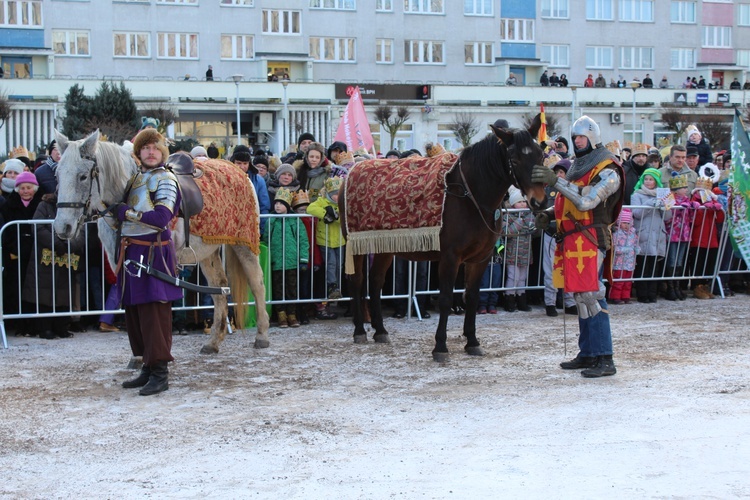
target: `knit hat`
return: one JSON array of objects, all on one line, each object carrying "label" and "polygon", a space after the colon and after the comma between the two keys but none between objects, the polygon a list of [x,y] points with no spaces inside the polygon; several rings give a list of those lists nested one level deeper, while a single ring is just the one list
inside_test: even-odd
[{"label": "knit hat", "polygon": [[147,145],[152,144],[156,144],[157,147],[162,154],[162,162],[165,162],[169,156],[169,151],[164,138],[155,128],[147,128],[140,131],[133,140],[133,152],[136,157],[140,158],[140,151]]},{"label": "knit hat", "polygon": [[399,159],[401,155],[399,151],[394,149],[387,152],[387,153],[384,158],[388,158],[390,156],[395,156],[397,160],[398,159]]},{"label": "knit hat", "polygon": [[656,183],[656,187],[662,188],[663,186],[661,179],[661,174],[658,169],[652,168],[646,168],[640,177],[634,188],[634,192],[641,188],[643,184],[644,179],[647,175],[653,178]]},{"label": "knit hat", "polygon": [[203,146],[198,145],[193,148],[190,152],[190,156],[192,156],[195,160],[195,158],[202,157],[208,158],[208,154],[206,150]]},{"label": "knit hat", "polygon": [[304,190],[299,190],[293,193],[292,208],[295,209],[303,205],[309,205],[310,203],[308,192]]},{"label": "knit hat", "polygon": [[631,224],[633,220],[632,210],[625,208],[623,208],[620,213],[619,217],[618,218],[618,223],[621,224],[626,223]]},{"label": "knit hat", "polygon": [[267,156],[263,155],[258,155],[252,158],[252,164],[257,167],[258,165],[262,165],[266,167],[267,170],[269,167],[269,160]]},{"label": "knit hat", "polygon": [[276,168],[275,175],[277,179],[284,173],[288,173],[292,175],[292,180],[297,180],[297,172],[295,168],[289,164],[285,163]]},{"label": "knit hat", "polygon": [[338,154],[337,164],[341,166],[347,166],[351,165],[355,163],[355,161],[353,153],[345,151]]},{"label": "knit hat", "polygon": [[632,150],[632,156],[639,155],[639,154],[648,155],[649,153],[649,148],[647,144],[641,143],[637,143],[633,149]]},{"label": "knit hat", "polygon": [[277,190],[274,200],[274,202],[281,202],[286,206],[288,211],[291,211],[292,207],[293,197],[292,192],[286,188],[282,187]]},{"label": "knit hat", "polygon": [[558,169],[562,169],[563,171],[567,173],[572,164],[572,162],[568,159],[561,159],[552,167],[553,171],[557,171]]},{"label": "knit hat", "polygon": [[325,180],[324,184],[325,190],[327,195],[330,196],[334,194],[337,194],[341,186],[342,182],[342,178],[338,176],[330,177]]},{"label": "knit hat", "polygon": [[513,207],[517,203],[522,201],[526,201],[524,194],[520,189],[514,189],[509,193],[509,200],[508,202],[510,207]]},{"label": "knit hat", "polygon": [[[315,139],[314,135],[308,132],[305,132],[299,135],[297,142],[297,147],[299,148],[303,140],[310,140],[314,142],[315,142],[316,139]],[[324,148],[323,154],[325,155],[325,150]]]},{"label": "knit hat", "polygon": [[698,129],[696,125],[692,124],[686,128],[686,135],[689,141],[693,134],[697,134],[700,136],[698,140],[700,141],[701,137],[702,139],[702,135],[701,133]]},{"label": "knit hat", "polygon": [[51,155],[52,152],[56,146],[57,145],[56,140],[52,140],[48,145],[46,149],[47,153],[47,155]]},{"label": "knit hat", "polygon": [[677,175],[669,178],[669,186],[671,190],[677,190],[683,188],[688,188],[688,179],[686,175]]},{"label": "knit hat", "polygon": [[148,128],[158,129],[161,122],[158,118],[149,117],[143,116],[141,119],[141,130]]},{"label": "knit hat", "polygon": [[251,151],[249,147],[245,145],[241,144],[235,147],[231,156],[230,159],[231,162],[239,161],[246,162],[251,162]]},{"label": "knit hat", "polygon": [[24,171],[17,176],[15,180],[16,191],[21,184],[26,183],[30,183],[36,186],[39,185],[36,177],[32,172]]},{"label": "knit hat", "polygon": [[20,174],[23,172],[26,165],[23,161],[16,159],[10,159],[6,160],[4,170],[3,168],[3,173],[11,171],[18,173],[16,174]]},{"label": "knit hat", "polygon": [[563,143],[565,146],[568,151],[569,149],[569,145],[568,141],[565,137],[561,136],[560,136],[555,139],[556,142]]},{"label": "knit hat", "polygon": [[445,153],[446,152],[444,148],[441,144],[429,142],[425,144],[425,149],[427,157],[431,158]]}]

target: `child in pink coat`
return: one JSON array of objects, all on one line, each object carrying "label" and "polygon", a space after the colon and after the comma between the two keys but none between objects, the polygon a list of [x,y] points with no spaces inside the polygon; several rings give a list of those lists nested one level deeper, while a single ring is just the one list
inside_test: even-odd
[{"label": "child in pink coat", "polygon": [[610,292],[609,298],[611,303],[616,304],[629,303],[633,284],[632,278],[635,267],[635,255],[640,251],[638,234],[632,224],[634,218],[630,209],[622,209],[615,230],[612,235],[614,252],[613,273],[614,280]]}]

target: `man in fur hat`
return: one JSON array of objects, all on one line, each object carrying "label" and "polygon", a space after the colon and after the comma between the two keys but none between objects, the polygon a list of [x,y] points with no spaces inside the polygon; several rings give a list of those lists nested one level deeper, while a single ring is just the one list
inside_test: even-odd
[{"label": "man in fur hat", "polygon": [[559,242],[556,252],[555,276],[564,278],[564,290],[574,294],[579,316],[579,352],[575,359],[559,364],[564,369],[582,369],[582,376],[589,378],[615,375],[616,371],[614,362],[611,330],[605,297],[605,286],[601,280],[605,259],[612,249],[609,227],[618,217],[623,198],[624,182],[622,170],[614,155],[602,146],[599,127],[594,120],[584,115],[573,123],[571,133],[576,159],[562,180],[551,169],[542,165],[533,167],[532,181],[556,188],[558,192],[553,209],[540,213],[537,217],[537,227],[543,229],[549,225],[553,212],[557,227],[556,237]]},{"label": "man in fur hat", "polygon": [[[171,237],[170,223],[177,214],[180,202],[180,196],[176,176],[164,167],[170,156],[164,138],[156,129],[148,128],[141,131],[133,140],[133,153],[140,163],[140,171],[133,177],[125,203],[118,204],[113,211],[114,216],[122,223],[121,230],[125,252],[123,262],[130,260],[147,264],[160,271],[174,276],[176,272],[176,252]],[[182,298],[182,292],[179,287],[151,276],[142,269],[132,265],[124,265],[117,278],[122,290],[122,300],[125,310],[127,330],[133,355],[143,357],[143,367],[138,377],[121,383],[124,388],[141,388],[139,394],[152,395],[168,389],[168,362],[175,360],[171,355],[172,335],[172,320],[171,301]]]}]

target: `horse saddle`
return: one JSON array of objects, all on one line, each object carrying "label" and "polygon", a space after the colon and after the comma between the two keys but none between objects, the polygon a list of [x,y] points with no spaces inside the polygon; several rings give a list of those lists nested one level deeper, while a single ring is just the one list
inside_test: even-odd
[{"label": "horse saddle", "polygon": [[189,248],[189,221],[191,217],[199,214],[203,209],[204,203],[201,191],[195,180],[203,175],[203,171],[195,168],[193,161],[186,155],[172,155],[168,164],[177,179],[181,195],[180,213],[184,219],[185,231],[185,244]]}]

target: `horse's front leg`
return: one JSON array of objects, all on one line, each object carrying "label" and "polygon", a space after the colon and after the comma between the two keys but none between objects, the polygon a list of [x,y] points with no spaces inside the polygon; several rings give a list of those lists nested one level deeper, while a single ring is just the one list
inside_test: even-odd
[{"label": "horse's front leg", "polygon": [[[212,295],[214,306],[213,324],[211,330],[209,341],[202,348],[200,352],[203,354],[214,354],[219,352],[219,347],[226,336],[227,330],[228,301],[226,295],[216,294],[218,295]],[[201,261],[201,269],[209,286],[224,287],[228,286],[228,281],[226,275],[223,270],[221,260],[217,251]]]},{"label": "horse's front leg", "polygon": [[432,352],[433,356],[433,360],[440,362],[448,361],[449,353],[447,346],[447,324],[453,302],[453,289],[458,271],[459,263],[454,255],[444,252],[439,263],[439,276],[440,290],[438,302],[440,314],[437,330],[435,336],[435,346]]},{"label": "horse's front leg", "polygon": [[466,304],[466,309],[464,319],[464,332],[467,342],[464,349],[469,355],[483,356],[484,353],[476,336],[476,315],[479,297],[479,289],[482,276],[487,266],[487,261],[480,263],[465,263],[465,287],[464,300]]},{"label": "horse's front leg", "polygon": [[353,257],[355,270],[353,275],[347,275],[352,295],[351,304],[352,320],[355,327],[353,337],[354,343],[360,344],[367,343],[367,332],[364,327],[362,303],[362,288],[364,272],[364,263],[365,255],[357,255]]},{"label": "horse's front leg", "polygon": [[381,297],[386,274],[393,260],[393,255],[387,254],[379,254],[374,257],[369,274],[369,285],[371,324],[375,330],[374,339],[376,343],[390,343],[389,333],[384,326]]}]

